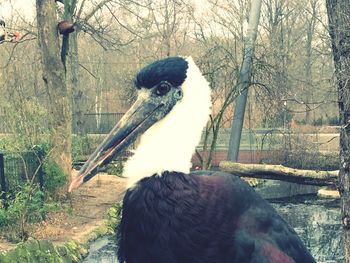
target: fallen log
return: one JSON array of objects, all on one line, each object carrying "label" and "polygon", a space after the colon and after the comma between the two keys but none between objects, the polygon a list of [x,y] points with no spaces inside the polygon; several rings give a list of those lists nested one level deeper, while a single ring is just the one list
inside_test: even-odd
[{"label": "fallen log", "polygon": [[291,168],[280,165],[256,164],[245,164],[228,161],[222,161],[219,165],[221,171],[227,172],[236,175],[240,177],[247,177],[265,179],[279,180],[284,181],[301,184],[313,185],[320,186],[338,186],[338,170],[332,171],[304,170]]}]

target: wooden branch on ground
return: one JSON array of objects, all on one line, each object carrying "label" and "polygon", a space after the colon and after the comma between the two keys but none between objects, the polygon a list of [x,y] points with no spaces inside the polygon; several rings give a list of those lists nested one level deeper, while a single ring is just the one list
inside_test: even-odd
[{"label": "wooden branch on ground", "polygon": [[278,180],[302,184],[314,185],[319,186],[338,186],[338,171],[328,171],[306,170],[297,169],[285,167],[281,165],[253,164],[245,164],[227,161],[222,161],[219,165],[221,171],[227,172],[236,175],[240,177],[250,177],[254,178],[267,179]]}]

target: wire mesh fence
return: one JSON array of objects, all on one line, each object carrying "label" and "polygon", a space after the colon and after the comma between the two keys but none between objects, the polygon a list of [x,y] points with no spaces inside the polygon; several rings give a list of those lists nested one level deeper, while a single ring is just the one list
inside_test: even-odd
[{"label": "wire mesh fence", "polygon": [[105,113],[86,113],[79,117],[78,115],[74,114],[73,117],[73,133],[78,133],[78,131],[82,131],[86,134],[105,134],[110,132],[110,131],[121,118],[124,113],[115,113],[107,112]]},{"label": "wire mesh fence", "polygon": [[22,186],[28,183],[36,183],[42,190],[44,182],[44,176],[42,166],[42,160],[43,156],[42,151],[26,151],[28,152],[14,153],[0,152],[0,178],[1,194],[0,196],[4,204],[6,204],[6,200],[9,195],[14,194],[21,189]]},{"label": "wire mesh fence", "polygon": [[[121,118],[124,113],[116,112],[92,113],[85,113],[80,115],[78,114],[73,114],[72,119],[72,129],[75,134],[79,133],[88,134],[104,134],[108,133]],[[10,117],[2,114],[0,114],[0,133],[4,134],[13,133],[11,129],[8,124],[8,120],[11,119]],[[41,127],[47,128],[47,121],[43,120],[40,124]]]},{"label": "wire mesh fence", "polygon": [[29,183],[33,180],[39,180],[41,164],[41,158],[35,151],[31,152],[23,152],[15,154],[13,153],[4,153],[4,170],[9,188],[19,186],[25,183]]}]

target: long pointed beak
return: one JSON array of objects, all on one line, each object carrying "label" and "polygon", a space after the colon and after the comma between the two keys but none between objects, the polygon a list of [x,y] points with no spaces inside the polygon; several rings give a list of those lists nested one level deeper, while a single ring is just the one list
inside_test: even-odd
[{"label": "long pointed beak", "polygon": [[98,172],[99,167],[107,164],[123,150],[134,141],[137,137],[165,115],[166,113],[163,108],[167,108],[163,100],[154,99],[150,97],[150,93],[146,93],[139,95],[138,99],[111,131],[104,140],[97,148],[80,170],[76,178],[71,183],[69,187],[69,193],[73,190],[89,180]]}]

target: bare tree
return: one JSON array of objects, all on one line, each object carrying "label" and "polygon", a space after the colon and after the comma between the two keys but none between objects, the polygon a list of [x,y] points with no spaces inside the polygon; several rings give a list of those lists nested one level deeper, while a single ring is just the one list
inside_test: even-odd
[{"label": "bare tree", "polygon": [[228,159],[234,161],[238,161],[238,156],[240,145],[242,131],[243,127],[246,103],[248,95],[248,89],[250,85],[252,73],[252,68],[253,60],[255,49],[256,44],[255,43],[257,37],[258,27],[260,19],[261,7],[261,0],[252,0],[251,7],[249,19],[249,23],[247,31],[247,35],[245,40],[244,55],[242,65],[240,71],[240,75],[238,80],[239,90],[240,94],[236,101],[233,120],[232,119],[232,124],[229,144]]},{"label": "bare tree", "polygon": [[71,92],[67,89],[65,69],[61,59],[61,54],[60,39],[57,28],[57,22],[56,3],[53,1],[36,0],[38,35],[39,44],[41,51],[43,67],[43,80],[46,88],[48,101],[47,105],[50,113],[49,122],[49,126],[52,136],[51,141],[54,148],[52,154],[54,159],[68,176],[71,170]]},{"label": "bare tree", "polygon": [[317,25],[318,19],[318,15],[317,0],[312,0],[309,2],[310,6],[309,10],[307,6],[307,11],[305,16],[306,24],[306,41],[305,72],[305,88],[304,90],[306,95],[305,100],[305,107],[306,105],[305,114],[305,122],[309,124],[311,123],[311,113],[309,105],[309,102],[312,102],[313,98],[313,74],[312,70],[313,56],[313,43],[315,34],[315,30]]},{"label": "bare tree", "polygon": [[71,87],[73,94],[73,111],[75,126],[79,134],[84,133],[84,113],[86,110],[86,105],[84,105],[84,99],[86,96],[84,86],[79,84],[79,68],[87,69],[79,61],[79,39],[81,39],[83,34],[87,36],[102,47],[103,51],[110,50],[115,50],[120,51],[120,49],[132,43],[135,39],[143,36],[144,32],[146,32],[148,27],[146,22],[147,18],[147,11],[145,16],[140,15],[148,10],[148,5],[140,1],[101,0],[95,3],[87,1],[63,0],[64,8],[61,15],[63,19],[68,20],[73,22],[75,26],[75,32],[69,35],[70,40],[64,38],[63,45],[66,44],[66,49],[65,54],[68,59],[67,84]]},{"label": "bare tree", "polygon": [[341,205],[344,240],[345,262],[350,263],[350,128],[350,75],[350,2],[346,0],[327,0],[327,8],[329,20],[329,32],[331,37],[334,62],[335,66],[335,71],[337,79],[336,85],[338,92],[338,100],[340,119],[341,130],[340,131],[340,156],[341,162],[339,176],[339,189],[341,196]]},{"label": "bare tree", "polygon": [[[56,161],[64,170],[68,174],[70,173],[71,161],[72,107],[71,102],[73,93],[74,103],[78,117],[80,132],[83,122],[81,119],[82,113],[82,100],[84,90],[79,87],[78,76],[79,63],[78,54],[78,34],[82,31],[87,34],[104,48],[118,48],[123,45],[123,41],[128,42],[127,37],[122,37],[121,33],[115,34],[117,31],[112,22],[117,22],[118,25],[128,31],[131,31],[132,26],[127,26],[118,20],[117,11],[121,9],[127,10],[126,12],[132,13],[129,4],[132,3],[139,6],[136,2],[124,3],[120,1],[106,0],[100,1],[96,4],[90,4],[86,1],[77,2],[76,0],[49,1],[51,2],[37,0],[37,16],[39,41],[43,59],[44,81],[48,95],[48,104],[52,118],[50,118],[50,127],[52,134],[52,144],[55,149],[53,152]],[[62,39],[57,32],[57,25],[60,19],[76,27],[73,34],[62,32]],[[128,37],[135,37],[131,33]]]}]

